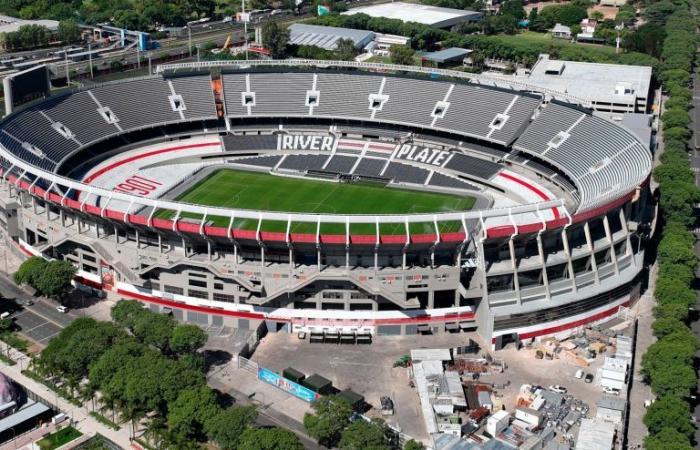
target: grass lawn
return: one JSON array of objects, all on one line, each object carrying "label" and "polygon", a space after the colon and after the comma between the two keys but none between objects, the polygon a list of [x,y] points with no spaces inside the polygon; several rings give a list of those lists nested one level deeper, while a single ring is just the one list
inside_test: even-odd
[{"label": "grass lawn", "polygon": [[53,450],[61,446],[82,436],[81,432],[71,426],[69,426],[45,437],[37,442],[38,445],[41,450]]},{"label": "grass lawn", "polygon": [[[226,169],[221,169],[197,183],[177,198],[178,201],[203,205],[242,209],[306,213],[337,214],[364,214],[368,215],[434,213],[470,210],[476,200],[472,197],[392,188],[379,185],[359,183],[341,183],[281,177],[263,173]],[[345,224],[322,224],[321,233],[345,233]],[[351,225],[351,234],[374,234],[374,225]],[[286,231],[286,222],[263,222],[263,229],[267,231]],[[291,227],[294,232],[316,232],[316,224],[296,223]],[[381,227],[381,232],[402,234],[406,231],[404,225],[389,224]],[[254,229],[258,226],[256,220],[241,220],[234,223],[235,228]],[[430,224],[414,224],[411,228],[412,233],[432,232],[434,227]],[[218,226],[228,226],[230,218],[211,216],[206,220]],[[440,223],[443,232],[460,230],[460,223]],[[171,211],[158,211],[157,218],[172,218],[175,213]]]}]

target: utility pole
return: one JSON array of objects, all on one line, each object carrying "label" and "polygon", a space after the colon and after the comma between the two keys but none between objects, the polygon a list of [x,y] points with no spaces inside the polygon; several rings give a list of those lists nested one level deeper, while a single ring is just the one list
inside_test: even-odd
[{"label": "utility pole", "polygon": [[66,77],[66,82],[67,88],[70,84],[70,76],[68,64],[67,53],[67,48],[64,53],[64,61]]},{"label": "utility pole", "polygon": [[92,80],[94,78],[92,62],[91,43],[88,43],[88,47],[89,63],[90,76]]},{"label": "utility pole", "polygon": [[187,22],[188,34],[188,48],[189,56],[191,59],[192,55],[192,45],[191,26],[191,22]]},{"label": "utility pole", "polygon": [[245,0],[241,0],[242,8],[242,17],[244,20],[244,26],[245,52],[245,56],[246,62],[249,58],[248,57],[248,26],[247,28],[249,17],[246,17],[245,12]]}]

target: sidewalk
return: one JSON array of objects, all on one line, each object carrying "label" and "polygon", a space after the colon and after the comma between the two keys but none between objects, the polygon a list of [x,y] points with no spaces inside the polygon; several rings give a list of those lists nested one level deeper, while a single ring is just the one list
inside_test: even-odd
[{"label": "sidewalk", "polygon": [[645,410],[644,401],[655,398],[649,385],[644,382],[644,378],[641,372],[641,366],[642,356],[650,345],[657,341],[653,335],[651,326],[654,320],[653,309],[655,302],[653,295],[655,286],[658,267],[655,263],[650,269],[649,286],[644,295],[638,300],[633,309],[637,318],[637,330],[632,384],[630,392],[629,401],[628,448],[636,450],[638,444],[643,444],[644,439],[649,433],[643,422]]},{"label": "sidewalk", "polygon": [[[116,431],[104,425],[91,416],[86,406],[78,407],[70,403],[45,386],[22,374],[19,365],[9,366],[0,360],[0,371],[28,390],[41,397],[52,406],[56,407],[67,415],[72,418],[74,427],[83,433],[91,435],[95,433],[101,434],[121,447],[128,450],[132,445],[126,430]],[[22,357],[26,358],[23,354],[11,348],[10,357],[14,360],[18,360]]]}]

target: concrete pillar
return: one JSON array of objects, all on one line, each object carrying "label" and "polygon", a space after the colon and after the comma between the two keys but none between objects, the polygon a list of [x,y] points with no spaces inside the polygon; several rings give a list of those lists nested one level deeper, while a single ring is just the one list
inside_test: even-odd
[{"label": "concrete pillar", "polygon": [[584,233],[587,243],[588,249],[589,247],[591,265],[593,269],[596,284],[599,284],[600,282],[595,255],[595,251],[591,236],[590,229],[588,220],[584,225]]},{"label": "concrete pillar", "polygon": [[567,228],[566,226],[561,232],[562,241],[564,249],[564,252],[567,257],[567,266],[572,286],[573,292],[577,291],[575,276],[569,243],[568,241]]},{"label": "concrete pillar", "polygon": [[162,253],[162,236],[159,232],[157,235],[158,243],[158,247],[159,253]]},{"label": "concrete pillar", "polygon": [[537,241],[538,251],[540,262],[542,269],[543,285],[544,283],[546,294],[546,298],[549,299],[551,298],[550,289],[546,267],[546,261],[544,253],[542,239],[540,234],[538,234],[536,239]]},{"label": "concrete pillar", "polygon": [[512,271],[513,275],[513,283],[517,298],[517,303],[520,304],[521,302],[521,295],[518,276],[517,265],[514,246],[514,240],[511,238],[508,243],[511,260]]},{"label": "concrete pillar", "polygon": [[211,249],[211,243],[208,239],[207,241],[207,249],[208,261],[210,261],[212,260]]},{"label": "concrete pillar", "polygon": [[603,218],[603,222],[606,236],[610,245],[610,252],[611,260],[614,266],[615,274],[619,276],[619,266],[618,268],[617,258],[613,244],[613,240],[611,230],[609,224],[608,216],[606,214]]}]

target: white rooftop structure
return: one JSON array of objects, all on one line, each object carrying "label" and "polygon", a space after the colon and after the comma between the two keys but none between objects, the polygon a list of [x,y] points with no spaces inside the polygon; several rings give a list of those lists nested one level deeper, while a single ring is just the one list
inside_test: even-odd
[{"label": "white rooftop structure", "polygon": [[549,88],[590,100],[594,109],[599,111],[614,112],[644,112],[646,108],[647,98],[649,94],[652,74],[652,67],[644,66],[609,64],[553,60],[546,54],[541,54],[527,77],[527,82],[539,86],[545,86]]},{"label": "white rooftop structure", "polygon": [[452,358],[449,349],[412,349],[410,354],[412,361],[450,361]]},{"label": "white rooftop structure", "polygon": [[0,15],[0,33],[17,32],[22,25],[36,25],[43,26],[52,31],[57,31],[59,22],[54,20],[26,20],[4,15]]},{"label": "white rooftop structure", "polygon": [[581,425],[576,443],[575,450],[608,450],[612,449],[615,435],[615,425],[611,423],[598,419],[582,419]]},{"label": "white rooftop structure", "polygon": [[311,25],[300,23],[295,23],[289,26],[290,34],[290,38],[289,43],[295,45],[307,45],[314,46],[329,50],[334,50],[337,46],[338,41],[342,39],[348,39],[353,41],[356,49],[361,49],[374,40],[376,34],[370,31],[326,26]]},{"label": "white rooftop structure", "polygon": [[432,6],[414,3],[396,2],[371,5],[354,8],[342,13],[344,15],[352,15],[360,13],[366,14],[371,17],[393,19],[397,19],[407,22],[415,22],[440,28],[448,28],[463,23],[479,20],[482,16],[480,12]]}]

